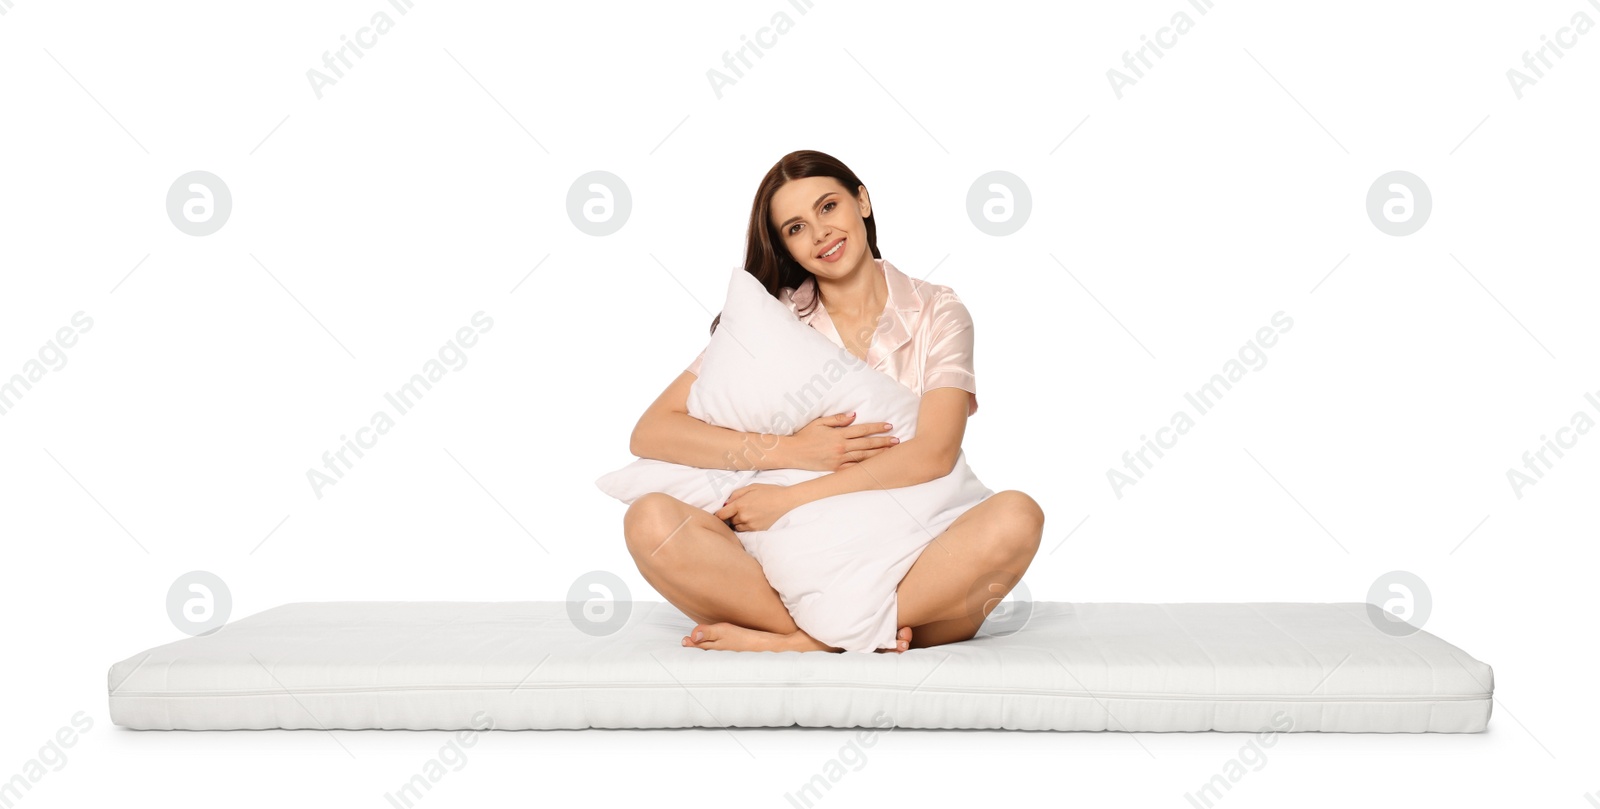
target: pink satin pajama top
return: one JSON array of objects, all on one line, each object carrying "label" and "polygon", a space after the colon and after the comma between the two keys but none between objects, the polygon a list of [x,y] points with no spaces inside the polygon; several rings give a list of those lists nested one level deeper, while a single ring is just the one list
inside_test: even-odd
[{"label": "pink satin pajama top", "polygon": [[[886,278],[887,300],[866,355],[866,362],[921,396],[925,391],[941,387],[954,387],[969,391],[969,417],[978,409],[974,371],[974,326],[969,311],[951,288],[908,277],[885,259],[872,259]],[[809,278],[797,289],[786,287],[779,290],[779,300],[795,313],[810,305],[815,293],[815,278]],[[800,318],[843,349],[843,342],[824,306],[818,303],[808,316]],[[704,355],[704,349],[686,370],[698,375]]]}]

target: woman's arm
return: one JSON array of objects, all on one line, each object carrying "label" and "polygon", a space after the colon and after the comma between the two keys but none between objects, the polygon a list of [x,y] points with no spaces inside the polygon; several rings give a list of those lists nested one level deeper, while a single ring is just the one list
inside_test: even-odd
[{"label": "woman's arm", "polygon": [[777,435],[738,431],[713,425],[689,415],[686,403],[690,388],[697,376],[685,370],[664,390],[639,419],[630,436],[630,452],[636,456],[705,468],[738,470],[787,468],[792,465]]},{"label": "woman's arm", "polygon": [[888,489],[913,485],[942,477],[952,472],[961,447],[968,415],[969,391],[954,387],[941,387],[926,391],[920,399],[916,434],[912,438],[888,448],[878,454],[829,474],[789,486],[790,493],[797,499],[796,505],[839,494],[870,489]]}]

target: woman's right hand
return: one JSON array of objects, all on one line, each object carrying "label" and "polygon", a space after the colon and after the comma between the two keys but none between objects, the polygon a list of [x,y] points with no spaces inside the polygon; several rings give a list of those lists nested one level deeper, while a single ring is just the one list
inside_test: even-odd
[{"label": "woman's right hand", "polygon": [[899,439],[888,435],[877,435],[889,431],[893,425],[879,422],[851,425],[855,418],[855,412],[818,417],[792,435],[782,439],[788,444],[787,453],[791,464],[796,468],[829,472],[837,471],[871,457],[898,443]]}]

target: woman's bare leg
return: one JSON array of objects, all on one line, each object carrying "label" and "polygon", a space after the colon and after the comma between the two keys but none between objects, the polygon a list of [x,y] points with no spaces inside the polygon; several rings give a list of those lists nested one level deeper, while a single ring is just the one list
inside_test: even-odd
[{"label": "woman's bare leg", "polygon": [[[843,651],[808,636],[795,622],[757,563],[728,525],[706,511],[658,491],[634,500],[622,522],[622,530],[639,572],[667,601],[697,624],[682,644],[702,649],[734,649],[784,651]],[[903,627],[898,635],[898,652],[910,648],[910,627]]]},{"label": "woman's bare leg", "polygon": [[[1017,583],[1032,561],[1042,538],[1044,515],[1037,503],[1022,491],[1008,490],[997,493],[962,514],[920,555],[897,589],[899,634],[895,651],[941,645],[972,638],[992,611]],[[742,650],[834,650],[799,630],[786,636],[757,632],[724,622],[695,627],[706,632],[708,640],[684,643],[701,648],[724,648]]]},{"label": "woman's bare leg", "polygon": [[[663,493],[650,493],[634,501],[624,519],[624,532],[631,555],[647,581],[678,609],[698,624],[683,644],[703,649],[842,651],[822,643],[799,629],[753,557],[748,554],[732,529],[709,513]],[[900,632],[897,652],[909,648],[909,627]]]},{"label": "woman's bare leg", "polygon": [[[645,578],[671,603],[699,624],[695,630],[705,638],[686,638],[684,644],[704,648],[840,651],[810,637],[796,626],[755,559],[746,553],[733,530],[709,513],[664,494],[654,493],[635,500],[624,521],[629,549]],[[1027,569],[1040,543],[1044,516],[1036,501],[1018,490],[1001,491],[961,515],[921,555],[898,588],[900,630],[895,651],[938,645],[973,638],[983,621]]]},{"label": "woman's bare leg", "polygon": [[1042,538],[1044,515],[1037,503],[1022,491],[1005,489],[961,514],[936,540],[927,546],[897,589],[899,624],[913,627],[910,648],[921,648],[969,639],[977,633],[984,619],[1016,584],[1031,563]]},{"label": "woman's bare leg", "polygon": [[645,579],[673,605],[698,623],[728,622],[763,631],[786,634],[799,630],[784,604],[768,582],[758,562],[746,552],[732,529],[708,512],[663,493],[649,493],[632,502],[624,518],[624,532],[630,552]]}]

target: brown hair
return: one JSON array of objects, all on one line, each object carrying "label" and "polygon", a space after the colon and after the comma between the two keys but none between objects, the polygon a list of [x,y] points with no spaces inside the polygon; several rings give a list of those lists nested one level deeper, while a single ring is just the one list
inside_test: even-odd
[{"label": "brown hair", "polygon": [[[747,248],[744,267],[775,299],[783,287],[796,288],[814,276],[794,259],[771,223],[771,202],[778,189],[790,180],[822,176],[835,178],[854,200],[864,183],[842,162],[827,154],[811,150],[798,150],[783,156],[760,181],[752,206],[747,233]],[[876,227],[874,215],[864,217],[868,246],[874,259],[882,257],[876,242]],[[820,290],[806,312],[796,312],[802,317],[810,313],[820,301]],[[720,312],[712,321],[710,330],[714,333],[720,320]]]}]

